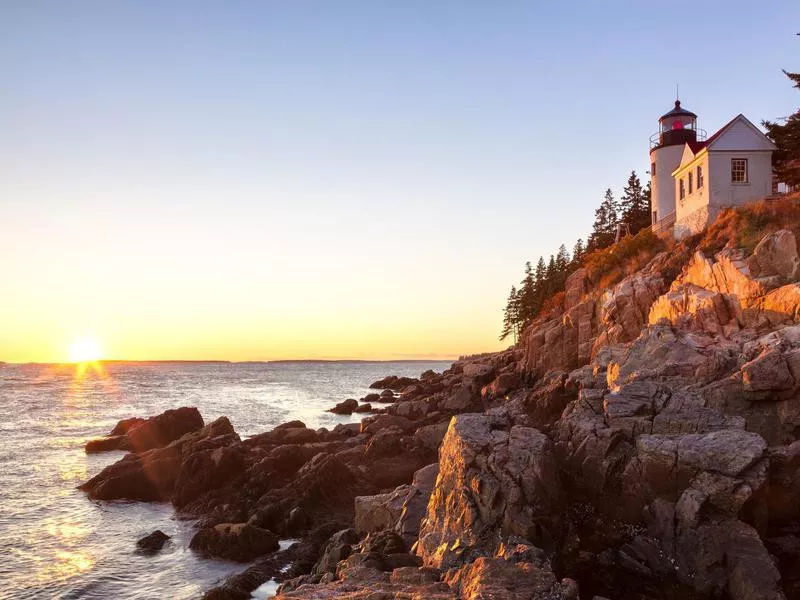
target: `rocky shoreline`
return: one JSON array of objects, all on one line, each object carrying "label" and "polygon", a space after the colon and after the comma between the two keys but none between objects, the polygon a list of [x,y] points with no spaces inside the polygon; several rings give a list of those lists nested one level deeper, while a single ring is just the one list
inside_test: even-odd
[{"label": "rocky shoreline", "polygon": [[[207,599],[245,599],[266,580],[281,582],[278,599],[364,598],[627,599],[729,598],[740,600],[800,598],[800,258],[792,231],[772,231],[750,252],[730,247],[711,255],[687,244],[659,255],[612,287],[595,290],[583,268],[570,275],[563,305],[530,325],[518,345],[504,352],[459,360],[443,373],[426,372],[416,379],[391,377],[375,383],[376,395],[344,401],[332,409],[336,413],[368,412],[361,422],[314,430],[295,420],[243,441],[225,416],[207,424],[195,409],[185,408],[120,424],[108,439],[90,442],[86,452],[122,448],[131,452],[81,486],[90,498],[172,502],[179,514],[199,519],[191,547],[202,555],[252,563],[246,570],[204,594]],[[282,551],[277,540],[300,540]]]}]

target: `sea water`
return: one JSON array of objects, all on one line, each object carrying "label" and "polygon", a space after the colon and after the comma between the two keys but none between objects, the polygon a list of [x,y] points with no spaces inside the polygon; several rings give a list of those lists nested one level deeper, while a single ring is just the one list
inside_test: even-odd
[{"label": "sea water", "polygon": [[[400,362],[195,363],[106,364],[86,369],[70,365],[0,365],[0,590],[0,598],[116,599],[195,598],[230,575],[245,569],[247,565],[200,558],[187,548],[194,531],[192,522],[177,519],[169,503],[93,502],[75,487],[124,455],[121,451],[86,456],[83,447],[88,439],[107,434],[118,420],[133,416],[151,416],[179,406],[197,406],[207,423],[225,414],[242,437],[258,434],[288,420],[300,419],[313,429],[361,419],[362,415],[340,416],[324,411],[348,397],[359,398],[369,392],[368,384],[387,375],[418,376],[427,369],[442,371],[450,362]],[[136,553],[136,540],[158,528],[172,537],[161,553],[148,557]],[[273,586],[265,585],[254,596],[268,598]]]}]

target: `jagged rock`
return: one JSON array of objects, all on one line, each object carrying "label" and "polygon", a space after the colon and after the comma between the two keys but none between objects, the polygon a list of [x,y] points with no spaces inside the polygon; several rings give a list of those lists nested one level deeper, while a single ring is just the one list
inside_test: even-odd
[{"label": "jagged rock", "polygon": [[764,350],[759,356],[741,367],[744,389],[752,392],[778,390],[787,390],[795,387],[795,380],[783,355],[778,349],[773,348]]},{"label": "jagged rock", "polygon": [[434,463],[415,472],[414,477],[403,503],[399,518],[396,522],[395,529],[410,547],[418,537],[421,523],[426,513],[428,504],[439,472],[439,463]]},{"label": "jagged rock", "polygon": [[148,418],[143,422],[128,429],[126,435],[130,448],[135,452],[140,452],[154,448],[160,448],[188,433],[196,431],[202,428],[205,423],[196,407],[183,407],[172,410],[168,410],[160,415]]},{"label": "jagged rock", "polygon": [[491,416],[476,414],[458,415],[452,420],[440,450],[440,472],[428,506],[427,516],[421,528],[417,552],[427,566],[448,567],[462,564],[477,556],[494,554],[502,536],[517,535],[536,543],[552,544],[559,524],[557,507],[561,494],[558,471],[550,442],[546,436],[532,428],[513,426],[508,430],[493,428],[503,424],[494,422]]},{"label": "jagged rock", "polygon": [[245,523],[232,524],[227,522],[208,528],[202,529],[195,534],[190,543],[190,548],[205,556],[226,559],[241,562],[247,562],[266,553],[274,551],[279,548],[278,538],[270,531]]},{"label": "jagged rock", "polygon": [[495,373],[495,368],[491,364],[471,363],[467,363],[463,365],[462,373],[464,377],[472,379],[479,385],[485,384],[492,380]]},{"label": "jagged rock", "polygon": [[544,600],[577,599],[577,594],[572,585],[562,586],[551,571],[539,568],[529,563],[513,563],[497,558],[479,558],[469,565],[448,573],[445,580],[462,600],[479,600],[490,597],[494,600]]},{"label": "jagged rock", "polygon": [[379,431],[369,440],[366,446],[365,453],[365,458],[370,459],[375,459],[390,456],[395,456],[401,452],[403,448],[403,431],[393,426]]},{"label": "jagged rock", "polygon": [[238,444],[233,446],[226,446],[203,450],[193,452],[184,458],[174,486],[173,503],[178,507],[184,506],[205,492],[220,487],[243,472],[245,468],[245,458],[242,446]]},{"label": "jagged rock", "polygon": [[406,377],[400,377],[392,375],[372,383],[369,387],[372,389],[381,389],[393,391],[400,391],[404,388],[417,382],[417,379]]},{"label": "jagged rock", "polygon": [[226,417],[221,417],[199,430],[185,435],[163,448],[156,448],[140,453],[127,455],[119,461],[105,468],[101,472],[79,487],[88,493],[91,498],[105,500],[124,499],[149,501],[170,499],[182,469],[184,460],[196,452],[207,451],[240,443],[240,439]]},{"label": "jagged rock", "polygon": [[335,573],[338,563],[348,557],[352,552],[354,545],[358,543],[359,539],[357,532],[353,529],[346,529],[338,532],[331,536],[324,549],[322,554],[313,569],[312,573],[319,575],[326,573]]},{"label": "jagged rock", "polygon": [[146,419],[137,417],[130,417],[132,418],[123,419],[117,422],[108,435],[110,436],[125,435],[129,430],[138,426],[144,423]]},{"label": "jagged rock", "polygon": [[520,386],[521,382],[520,376],[516,373],[501,373],[489,384],[481,389],[481,396],[491,399],[503,397],[510,392]]},{"label": "jagged rock", "polygon": [[478,409],[481,405],[481,400],[480,395],[476,387],[470,384],[462,384],[452,393],[438,404],[441,410],[458,413],[474,410]]},{"label": "jagged rock", "polygon": [[756,246],[752,255],[747,261],[750,271],[754,277],[760,277],[779,276],[789,281],[796,281],[800,273],[800,260],[798,256],[796,240],[792,232],[784,229],[765,236]]},{"label": "jagged rock", "polygon": [[388,493],[369,496],[355,497],[355,528],[358,533],[366,533],[394,528],[401,516],[404,504],[410,489],[410,485],[403,485]]},{"label": "jagged rock", "polygon": [[375,417],[368,417],[362,420],[360,427],[361,433],[374,434],[380,431],[391,427],[396,428],[404,432],[409,432],[414,430],[415,426],[413,422],[403,417],[391,415],[379,415]]},{"label": "jagged rock", "polygon": [[156,530],[148,535],[143,537],[137,541],[137,549],[141,554],[150,555],[158,553],[164,546],[171,537],[159,530]]},{"label": "jagged rock", "polygon": [[442,421],[438,423],[419,427],[414,434],[414,442],[416,446],[430,452],[437,452],[446,433],[449,425],[449,421]]},{"label": "jagged rock", "polygon": [[161,414],[146,419],[136,418],[125,419],[118,422],[107,437],[90,440],[86,443],[85,448],[86,453],[94,453],[115,450],[128,450],[136,452],[142,452],[150,449],[163,447],[187,433],[199,430],[205,424],[197,408],[191,407],[182,407],[177,409],[170,409]]}]

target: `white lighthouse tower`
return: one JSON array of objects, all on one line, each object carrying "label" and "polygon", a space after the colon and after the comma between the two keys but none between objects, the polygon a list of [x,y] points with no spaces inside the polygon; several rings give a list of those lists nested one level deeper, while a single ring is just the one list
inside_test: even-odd
[{"label": "white lighthouse tower", "polygon": [[693,144],[705,139],[705,131],[696,129],[697,115],[681,107],[680,101],[676,99],[674,108],[659,118],[659,131],[650,138],[650,147],[652,207],[652,222],[654,231],[658,232],[668,228],[675,222],[676,201],[675,196],[675,186],[672,174],[680,164],[685,143]]}]

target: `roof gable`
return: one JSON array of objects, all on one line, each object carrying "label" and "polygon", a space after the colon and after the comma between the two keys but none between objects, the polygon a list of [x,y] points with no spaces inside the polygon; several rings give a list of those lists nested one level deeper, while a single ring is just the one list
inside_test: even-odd
[{"label": "roof gable", "polygon": [[684,146],[679,165],[673,172],[673,175],[679,172],[694,161],[697,157],[707,146],[706,142],[687,142]]},{"label": "roof gable", "polygon": [[775,145],[751,122],[740,113],[710,137],[706,142],[709,152],[718,151],[771,151],[776,149]]}]

